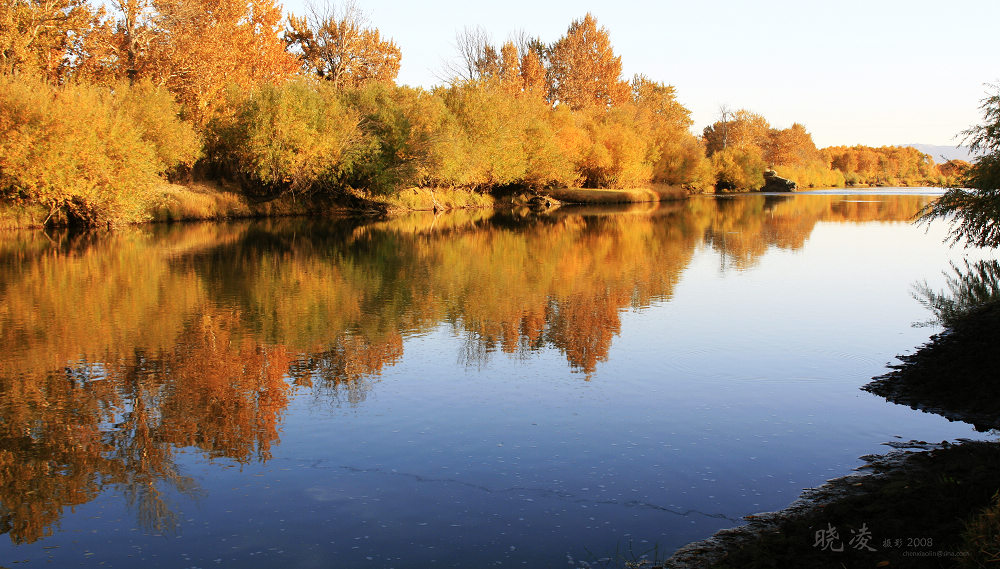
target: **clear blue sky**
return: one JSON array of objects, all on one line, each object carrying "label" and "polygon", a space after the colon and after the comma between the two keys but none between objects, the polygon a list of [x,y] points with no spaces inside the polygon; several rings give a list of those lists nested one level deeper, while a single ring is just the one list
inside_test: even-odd
[{"label": "clear blue sky", "polygon": [[[819,146],[861,144],[873,145],[919,143],[955,146],[957,133],[980,120],[978,105],[986,92],[984,84],[1000,81],[1000,47],[996,30],[1000,22],[1000,0],[958,0],[932,2],[923,0],[813,0],[617,1],[578,0],[475,2],[455,0],[355,0],[374,26],[400,46],[403,58],[398,83],[428,87],[442,82],[444,61],[455,58],[455,34],[467,26],[485,28],[498,45],[519,29],[550,43],[564,34],[571,21],[591,12],[608,31],[617,54],[621,55],[626,78],[637,72],[676,87],[679,101],[691,110],[696,134],[716,119],[720,105],[752,110],[765,116],[774,127],[785,128],[795,121],[805,124]],[[286,0],[285,10],[302,15],[306,0]]]}]

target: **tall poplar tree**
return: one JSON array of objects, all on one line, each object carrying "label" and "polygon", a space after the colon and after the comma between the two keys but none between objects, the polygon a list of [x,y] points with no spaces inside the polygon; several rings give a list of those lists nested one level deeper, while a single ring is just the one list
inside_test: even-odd
[{"label": "tall poplar tree", "polygon": [[547,75],[550,100],[554,103],[569,105],[574,110],[597,107],[608,107],[630,100],[630,85],[622,79],[621,57],[615,55],[606,29],[598,26],[595,17],[589,13],[583,19],[573,21],[564,36],[551,46],[548,56],[549,63]]}]

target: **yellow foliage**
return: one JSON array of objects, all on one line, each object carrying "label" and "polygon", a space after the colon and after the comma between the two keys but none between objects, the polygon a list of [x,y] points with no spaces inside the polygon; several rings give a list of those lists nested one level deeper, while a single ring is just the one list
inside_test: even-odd
[{"label": "yellow foliage", "polygon": [[92,7],[86,0],[4,0],[0,5],[0,75],[30,74],[39,76],[53,83],[62,81],[69,76],[73,68],[86,58],[91,33],[98,27],[102,12]]},{"label": "yellow foliage", "polygon": [[563,37],[554,43],[548,51],[549,66],[547,72],[549,83],[549,98],[554,103],[570,105],[574,110],[594,107],[607,108],[627,101],[629,96],[629,85],[621,79],[622,66],[620,56],[615,55],[606,29],[598,26],[595,18],[589,13],[581,20],[574,20]]},{"label": "yellow foliage", "polygon": [[209,127],[213,140],[213,158],[235,174],[242,176],[251,189],[262,188],[272,193],[309,191],[331,185],[346,167],[352,147],[361,138],[358,130],[359,116],[339,103],[339,95],[331,85],[300,80],[285,83],[279,86],[263,85],[246,93],[231,91],[233,115],[215,118]]},{"label": "yellow foliage", "polygon": [[935,182],[938,174],[931,157],[913,148],[908,147],[886,146],[876,148],[858,145],[853,147],[829,147],[822,150],[823,154],[832,167],[842,172],[848,185],[896,186],[921,185]]},{"label": "yellow foliage", "polygon": [[71,84],[56,88],[31,78],[0,77],[0,195],[9,200],[40,205],[48,210],[50,218],[57,215],[90,225],[127,223],[144,220],[153,189],[161,173],[192,164],[198,152],[198,140],[189,126],[179,120],[168,95],[148,85],[131,88],[122,85],[113,91],[101,87]]},{"label": "yellow foliage", "polygon": [[393,82],[399,70],[401,55],[399,48],[392,40],[382,40],[379,31],[365,26],[363,16],[355,4],[348,1],[339,12],[331,5],[324,8],[311,7],[307,17],[289,16],[288,28],[285,32],[284,41],[291,48],[298,49],[303,69],[333,83],[337,87],[358,87],[369,81]]},{"label": "yellow foliage", "polygon": [[724,191],[754,191],[760,189],[764,184],[763,174],[765,167],[761,150],[755,146],[746,146],[740,147],[734,146],[714,153],[711,158],[713,168],[716,173],[716,189]]}]

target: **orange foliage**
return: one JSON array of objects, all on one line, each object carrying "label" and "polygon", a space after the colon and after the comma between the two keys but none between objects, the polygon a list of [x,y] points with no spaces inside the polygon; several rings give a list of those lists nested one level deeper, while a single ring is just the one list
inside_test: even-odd
[{"label": "orange foliage", "polygon": [[528,50],[523,54],[520,64],[520,71],[523,87],[525,91],[544,94],[546,88],[545,68],[541,58],[538,52],[534,50]]},{"label": "orange foliage", "polygon": [[224,103],[223,91],[233,85],[244,91],[262,84],[275,84],[292,76],[298,67],[294,57],[285,50],[285,45],[278,36],[282,14],[280,7],[271,0],[155,0],[158,13],[155,20],[161,32],[150,49],[152,77],[155,82],[166,85],[199,123],[204,123],[222,110]]},{"label": "orange foliage", "polygon": [[378,29],[366,27],[363,16],[355,5],[349,2],[339,13],[331,7],[324,9],[312,8],[308,17],[290,16],[284,39],[289,47],[298,49],[303,69],[331,82],[338,87],[357,87],[369,81],[393,82],[398,74],[402,54],[393,40],[382,40]]},{"label": "orange foliage", "polygon": [[909,147],[887,146],[876,148],[858,145],[851,147],[827,147],[822,151],[833,168],[841,171],[849,185],[875,185],[879,186],[908,185],[917,185],[934,183],[937,172],[932,158],[916,149]]},{"label": "orange foliage", "polygon": [[[904,195],[860,204],[837,195],[793,199],[756,195],[729,199],[695,199],[675,204],[652,204],[647,211],[628,213],[557,213],[536,222],[491,219],[489,214],[400,218],[363,226],[329,225],[312,234],[297,221],[235,226],[200,225],[92,236],[54,244],[41,235],[0,240],[0,254],[10,261],[0,269],[0,341],[12,348],[0,353],[0,517],[15,543],[31,542],[49,533],[65,508],[90,501],[109,483],[122,487],[149,528],[169,529],[173,518],[161,495],[165,484],[185,493],[194,487],[175,467],[174,449],[193,446],[207,455],[241,462],[269,460],[293,386],[359,404],[373,387],[372,379],[403,357],[404,337],[449,323],[466,334],[465,360],[479,365],[497,351],[525,356],[542,349],[558,349],[572,369],[591,376],[606,358],[621,327],[621,312],[669,298],[697,248],[705,244],[718,249],[729,266],[750,267],[771,247],[799,248],[819,221],[909,220],[930,198]],[[219,265],[221,259],[235,256],[239,263]]]},{"label": "orange foliage", "polygon": [[627,101],[629,97],[629,86],[621,77],[622,69],[621,58],[614,53],[607,30],[602,27],[598,28],[596,19],[589,13],[581,20],[574,20],[563,37],[552,45],[549,52],[549,97],[552,102],[569,105],[574,110],[594,107],[605,108]]},{"label": "orange foliage", "polygon": [[789,129],[772,129],[768,141],[765,146],[764,160],[770,165],[804,166],[811,162],[821,160],[822,156],[816,147],[810,135],[806,130],[804,126],[795,122]]}]

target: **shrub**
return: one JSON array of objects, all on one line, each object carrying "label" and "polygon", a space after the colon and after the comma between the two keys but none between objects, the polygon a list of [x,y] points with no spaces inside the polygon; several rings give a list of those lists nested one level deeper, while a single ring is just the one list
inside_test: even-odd
[{"label": "shrub", "polygon": [[214,119],[209,125],[209,159],[226,173],[235,175],[247,186],[274,195],[289,192],[310,192],[324,188],[333,188],[356,167],[360,156],[364,155],[364,141],[358,127],[359,119],[357,113],[342,104],[336,90],[328,83],[297,80],[278,85],[264,85],[245,94],[230,91],[229,96],[233,114]]},{"label": "shrub", "polygon": [[465,136],[443,98],[421,89],[380,83],[369,83],[360,87],[344,91],[344,102],[361,117],[360,127],[364,137],[363,151],[348,181],[352,186],[362,188],[378,195],[390,195],[412,186],[461,184],[467,174],[466,161],[468,153]]},{"label": "shrub", "polygon": [[202,140],[191,123],[179,119],[179,106],[174,100],[170,93],[153,85],[150,81],[144,80],[130,86],[122,84],[116,87],[116,91],[120,93],[120,104],[140,130],[142,140],[153,147],[158,163],[158,173],[168,176],[179,174],[183,170],[190,169],[201,156],[202,150]]},{"label": "shrub", "polygon": [[647,132],[641,132],[635,122],[635,108],[631,105],[624,105],[608,110],[598,109],[577,112],[589,134],[590,144],[583,153],[580,171],[586,187],[626,188],[649,184],[653,175],[653,163],[657,157],[657,150],[652,146]]},{"label": "shrub", "polygon": [[527,168],[527,158],[523,142],[527,121],[516,98],[494,81],[483,80],[454,86],[445,92],[445,102],[450,111],[454,114],[467,138],[467,167],[470,173],[467,183],[475,187],[488,188],[517,184],[525,179]]},{"label": "shrub", "polygon": [[190,127],[181,122],[168,95],[148,85],[135,88],[120,86],[113,89],[71,83],[57,87],[26,77],[0,77],[0,195],[9,201],[40,205],[48,211],[46,223],[58,220],[91,225],[114,225],[144,220],[159,174],[183,165],[190,165],[197,154],[197,139]]},{"label": "shrub", "polygon": [[716,189],[724,191],[754,191],[760,189],[764,183],[763,174],[765,167],[760,150],[753,147],[738,148],[730,147],[713,154],[711,159],[716,181]]}]

